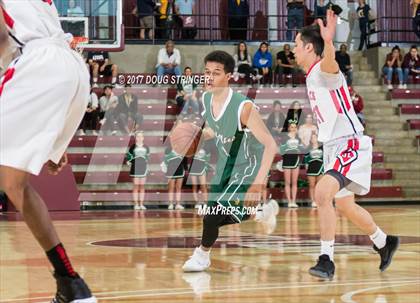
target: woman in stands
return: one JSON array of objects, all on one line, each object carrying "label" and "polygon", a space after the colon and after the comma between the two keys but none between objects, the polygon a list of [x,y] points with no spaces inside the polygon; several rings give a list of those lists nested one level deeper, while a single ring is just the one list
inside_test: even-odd
[{"label": "woman in stands", "polygon": [[234,76],[234,80],[237,81],[239,80],[239,77],[245,78],[247,84],[251,84],[251,80],[255,80],[256,74],[255,70],[252,67],[252,63],[251,56],[248,52],[247,44],[242,40],[238,45],[236,54],[233,55],[235,61]]},{"label": "woman in stands", "polygon": [[300,165],[300,155],[303,149],[303,147],[300,140],[299,141],[297,126],[295,123],[290,123],[288,127],[288,133],[286,138],[286,142],[280,146],[280,152],[283,158],[282,165],[282,169],[284,173],[285,187],[285,192],[288,202],[288,208],[297,208],[298,206],[296,202],[298,180]]},{"label": "woman in stands", "polygon": [[358,49],[359,51],[363,50],[364,45],[368,46],[367,45],[367,41],[369,20],[369,12],[371,9],[369,5],[368,4],[367,5],[365,0],[359,0],[359,5],[357,9],[357,16],[359,20],[359,26],[361,34],[359,47]]},{"label": "woman in stands", "polygon": [[317,134],[318,132],[317,126],[313,124],[313,118],[312,114],[307,114],[305,118],[305,123],[299,127],[298,134],[299,137],[305,147],[309,146],[311,142],[311,138],[314,133]]},{"label": "woman in stands", "polygon": [[283,113],[281,112],[282,110],[281,104],[279,100],[274,100],[273,105],[272,111],[269,115],[266,122],[266,125],[268,129],[277,143],[279,143],[282,135],[283,135],[283,128],[285,121],[285,117]]},{"label": "woman in stands", "polygon": [[393,79],[393,74],[396,73],[398,74],[399,86],[398,85],[399,90],[404,88],[403,83],[403,74],[402,67],[403,57],[402,57],[400,49],[398,45],[397,45],[393,47],[392,52],[387,54],[384,65],[383,70],[384,76],[385,74],[389,91],[393,89],[392,81]]},{"label": "woman in stands", "polygon": [[144,144],[144,136],[143,132],[137,132],[135,137],[136,141],[129,149],[126,156],[127,161],[127,165],[131,165],[130,171],[130,175],[133,179],[133,192],[134,210],[144,210],[148,209],[144,206],[145,194],[145,187],[146,177],[148,173],[149,147]]},{"label": "woman in stands", "polygon": [[[207,174],[209,167],[210,154],[205,147],[199,150],[194,157],[192,161],[189,174],[191,177],[194,202],[196,203],[195,208],[199,208],[199,205],[203,205],[207,203],[208,199],[207,184]],[[199,199],[199,194],[198,187],[200,187],[201,193],[201,199]]]},{"label": "woman in stands", "polygon": [[283,128],[285,131],[289,129],[289,124],[293,123],[297,125],[299,124],[300,118],[302,113],[302,109],[300,104],[299,101],[294,101],[289,108],[287,113],[285,122]]},{"label": "woman in stands", "polygon": [[316,208],[315,197],[315,187],[318,182],[323,174],[323,150],[318,141],[316,133],[313,133],[310,139],[310,147],[308,147],[308,153],[305,155],[304,162],[307,166],[307,175],[309,186],[309,194],[311,201],[311,206]]},{"label": "woman in stands", "polygon": [[255,54],[253,60],[253,67],[257,69],[258,69],[258,73],[260,77],[262,80],[262,84],[270,84],[272,81],[272,55],[269,50],[269,44],[266,42],[262,42],[260,45],[259,49]]}]

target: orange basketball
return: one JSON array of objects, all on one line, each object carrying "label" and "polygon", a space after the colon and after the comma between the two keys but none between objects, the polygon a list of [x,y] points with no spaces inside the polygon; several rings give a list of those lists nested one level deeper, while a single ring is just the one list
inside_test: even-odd
[{"label": "orange basketball", "polygon": [[202,131],[200,127],[193,123],[187,122],[182,122],[175,126],[170,135],[170,142],[173,150],[177,153],[181,155],[189,157],[193,156],[196,152],[200,143],[201,133]]}]

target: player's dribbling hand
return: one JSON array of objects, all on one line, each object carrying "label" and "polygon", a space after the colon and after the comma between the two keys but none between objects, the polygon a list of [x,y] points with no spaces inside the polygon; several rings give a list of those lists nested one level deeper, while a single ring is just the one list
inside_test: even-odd
[{"label": "player's dribbling hand", "polygon": [[250,186],[246,194],[245,199],[244,206],[249,207],[254,207],[260,203],[261,199],[262,186],[258,184],[254,184]]},{"label": "player's dribbling hand", "polygon": [[50,160],[47,163],[47,167],[49,174],[54,175],[58,175],[58,173],[62,171],[63,167],[68,164],[68,158],[66,153],[64,153],[58,164],[57,164]]},{"label": "player's dribbling hand", "polygon": [[330,9],[327,10],[326,21],[326,26],[324,26],[323,20],[317,18],[317,22],[320,28],[320,32],[323,39],[325,43],[330,43],[333,41],[335,34],[338,16]]}]

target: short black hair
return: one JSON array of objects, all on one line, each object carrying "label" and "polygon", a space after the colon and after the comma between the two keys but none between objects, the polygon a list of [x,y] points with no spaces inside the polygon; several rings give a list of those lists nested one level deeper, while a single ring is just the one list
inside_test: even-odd
[{"label": "short black hair", "polygon": [[112,90],[114,88],[110,85],[105,85],[103,89],[104,91],[109,88],[110,89]]},{"label": "short black hair", "polygon": [[312,44],[316,55],[320,56],[323,54],[324,48],[324,41],[321,35],[319,25],[315,24],[317,25],[312,25],[304,27],[299,32],[301,36],[301,39],[305,45],[309,43],[311,43]]},{"label": "short black hair", "polygon": [[235,65],[235,62],[232,56],[228,53],[224,51],[218,50],[217,50],[210,53],[205,57],[204,61],[205,65],[208,62],[216,62],[224,65],[224,69],[225,73],[233,73]]},{"label": "short black hair", "polygon": [[187,69],[190,69],[192,72],[192,68],[190,66],[186,66],[184,69],[184,73]]},{"label": "short black hair", "polygon": [[410,51],[412,49],[416,49],[417,51],[417,46],[415,45],[413,45],[410,47]]}]

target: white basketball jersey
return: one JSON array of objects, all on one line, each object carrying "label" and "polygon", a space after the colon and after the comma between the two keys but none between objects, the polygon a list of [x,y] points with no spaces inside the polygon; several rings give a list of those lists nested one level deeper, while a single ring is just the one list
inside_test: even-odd
[{"label": "white basketball jersey", "polygon": [[3,5],[4,9],[3,13],[6,24],[14,40],[19,44],[25,44],[30,41],[35,39],[50,38],[67,40],[60,23],[57,10],[52,0],[3,0]]},{"label": "white basketball jersey", "polygon": [[348,136],[353,134],[362,133],[364,129],[357,116],[354,110],[350,95],[345,78],[341,71],[337,74],[330,74],[321,71],[320,62],[316,62],[308,71],[306,81],[308,95],[313,113],[316,118],[319,130],[318,139],[321,142],[327,142],[342,137]]}]

